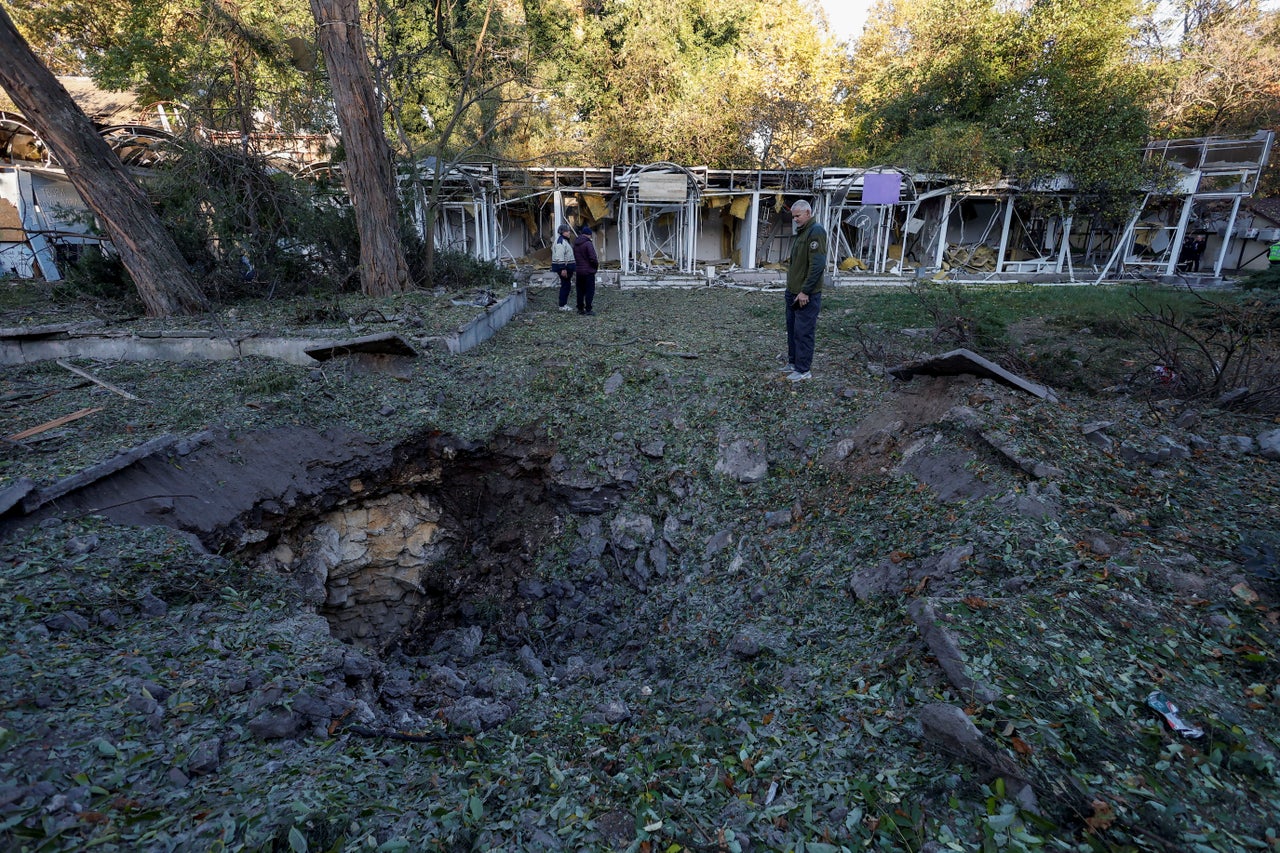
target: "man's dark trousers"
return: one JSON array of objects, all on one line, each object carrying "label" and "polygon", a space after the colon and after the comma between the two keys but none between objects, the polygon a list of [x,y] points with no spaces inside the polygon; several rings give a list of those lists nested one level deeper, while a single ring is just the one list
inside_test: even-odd
[{"label": "man's dark trousers", "polygon": [[788,359],[798,373],[810,372],[814,352],[816,327],[820,309],[821,293],[809,295],[807,305],[802,308],[795,305],[795,295],[788,292],[784,294],[786,299],[786,321],[788,344]]},{"label": "man's dark trousers", "polygon": [[576,272],[576,294],[577,308],[579,313],[592,310],[596,284],[596,272]]}]

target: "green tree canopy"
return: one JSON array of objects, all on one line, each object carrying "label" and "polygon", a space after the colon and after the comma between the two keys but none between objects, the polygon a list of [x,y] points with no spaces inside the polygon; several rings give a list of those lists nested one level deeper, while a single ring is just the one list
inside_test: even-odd
[{"label": "green tree canopy", "polygon": [[176,102],[188,108],[203,127],[241,131],[266,125],[286,131],[318,130],[333,127],[328,94],[317,89],[315,77],[307,72],[315,67],[314,24],[306,0],[72,0],[58,3],[35,0],[15,7],[15,21],[47,66],[61,74],[90,74],[104,89],[135,89],[143,103]]},{"label": "green tree canopy", "polygon": [[1133,59],[1140,7],[1137,0],[1036,0],[1021,8],[985,0],[903,0],[879,6],[856,50],[849,108],[853,126],[844,154],[857,163],[889,162],[980,179],[1006,174],[1026,184],[1057,174],[1067,174],[1094,207],[1108,208],[1140,186],[1144,178],[1138,154],[1149,133],[1148,112],[1150,77],[1147,67]]}]

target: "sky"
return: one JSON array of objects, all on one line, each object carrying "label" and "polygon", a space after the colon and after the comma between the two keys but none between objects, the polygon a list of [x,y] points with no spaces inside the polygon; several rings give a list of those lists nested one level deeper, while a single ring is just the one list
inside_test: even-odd
[{"label": "sky", "polygon": [[[849,40],[861,34],[862,27],[873,0],[818,0],[825,10],[833,32],[839,37]],[[1270,10],[1280,9],[1280,0],[1262,0],[1262,8]]]},{"label": "sky", "polygon": [[833,32],[847,41],[861,34],[862,27],[873,0],[819,0],[824,8]]}]

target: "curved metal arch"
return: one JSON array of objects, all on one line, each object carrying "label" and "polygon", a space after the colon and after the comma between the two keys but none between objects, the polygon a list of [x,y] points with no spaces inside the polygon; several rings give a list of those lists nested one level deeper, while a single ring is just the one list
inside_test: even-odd
[{"label": "curved metal arch", "polygon": [[56,164],[52,153],[36,131],[23,117],[18,114],[0,111],[0,159],[13,162],[34,163],[46,168]]},{"label": "curved metal arch", "polygon": [[316,180],[323,180],[327,179],[336,180],[341,184],[342,164],[331,161],[321,161],[299,168],[294,175],[299,179]]},{"label": "curved metal arch", "polygon": [[637,167],[639,168],[633,174],[638,175],[651,171],[676,171],[684,173],[696,193],[695,200],[700,200],[704,190],[703,181],[689,168],[673,162],[665,161],[654,162]]},{"label": "curved metal arch", "polygon": [[126,167],[152,168],[169,158],[172,154],[171,144],[175,141],[174,135],[165,130],[148,125],[132,124],[119,124],[100,129],[99,134]]},{"label": "curved metal arch", "polygon": [[[867,206],[860,193],[857,203],[850,202],[849,198],[856,184],[861,181],[865,189],[865,177],[869,174],[897,173],[903,178],[905,193],[901,203],[907,204],[907,216],[911,217],[919,203],[919,194],[913,178],[905,169],[887,165],[878,165],[855,170],[835,183],[834,187],[824,192],[824,224],[831,236],[832,246],[829,261],[833,266],[839,266],[841,247],[848,249],[848,255],[867,261],[866,255],[870,254],[869,270],[883,274],[888,264],[889,232],[893,224],[883,222],[881,217],[877,217],[874,232],[863,246],[850,246],[845,241],[838,227],[847,220],[844,212]],[[864,214],[855,224],[861,234],[872,221]],[[907,239],[904,235],[902,243],[905,258]],[[898,266],[900,275],[904,264],[900,260]],[[879,207],[895,207],[898,205],[875,205]],[[861,237],[859,243],[865,242]]]},{"label": "curved metal arch", "polygon": [[[668,161],[658,162],[630,167],[618,180],[625,180],[619,207],[620,259],[624,273],[638,272],[647,262],[641,263],[641,256],[658,252],[674,260],[680,273],[693,273],[696,260],[696,240],[700,227],[700,210],[704,187],[703,180],[690,168]],[[681,203],[662,204],[639,201],[638,196],[640,175],[658,173],[682,173],[686,178],[686,199]],[[664,239],[657,236],[653,227],[657,211],[662,208],[674,208],[676,228]]]}]

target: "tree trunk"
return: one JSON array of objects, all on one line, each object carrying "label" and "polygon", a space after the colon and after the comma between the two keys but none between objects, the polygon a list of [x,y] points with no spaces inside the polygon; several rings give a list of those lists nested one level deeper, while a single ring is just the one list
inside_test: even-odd
[{"label": "tree trunk", "polygon": [[76,190],[102,224],[134,282],[149,315],[159,317],[208,310],[208,301],[197,285],[170,234],[163,227],[146,196],[64,88],[33,53],[2,6],[0,9],[0,76],[0,84],[46,144]]},{"label": "tree trunk", "polygon": [[392,157],[382,125],[382,113],[374,89],[362,32],[358,0],[309,0],[318,29],[318,39],[327,65],[346,157],[343,173],[355,215],[361,246],[361,280],[363,292],[368,295],[382,296],[406,290],[410,280],[399,229],[397,200]]}]

